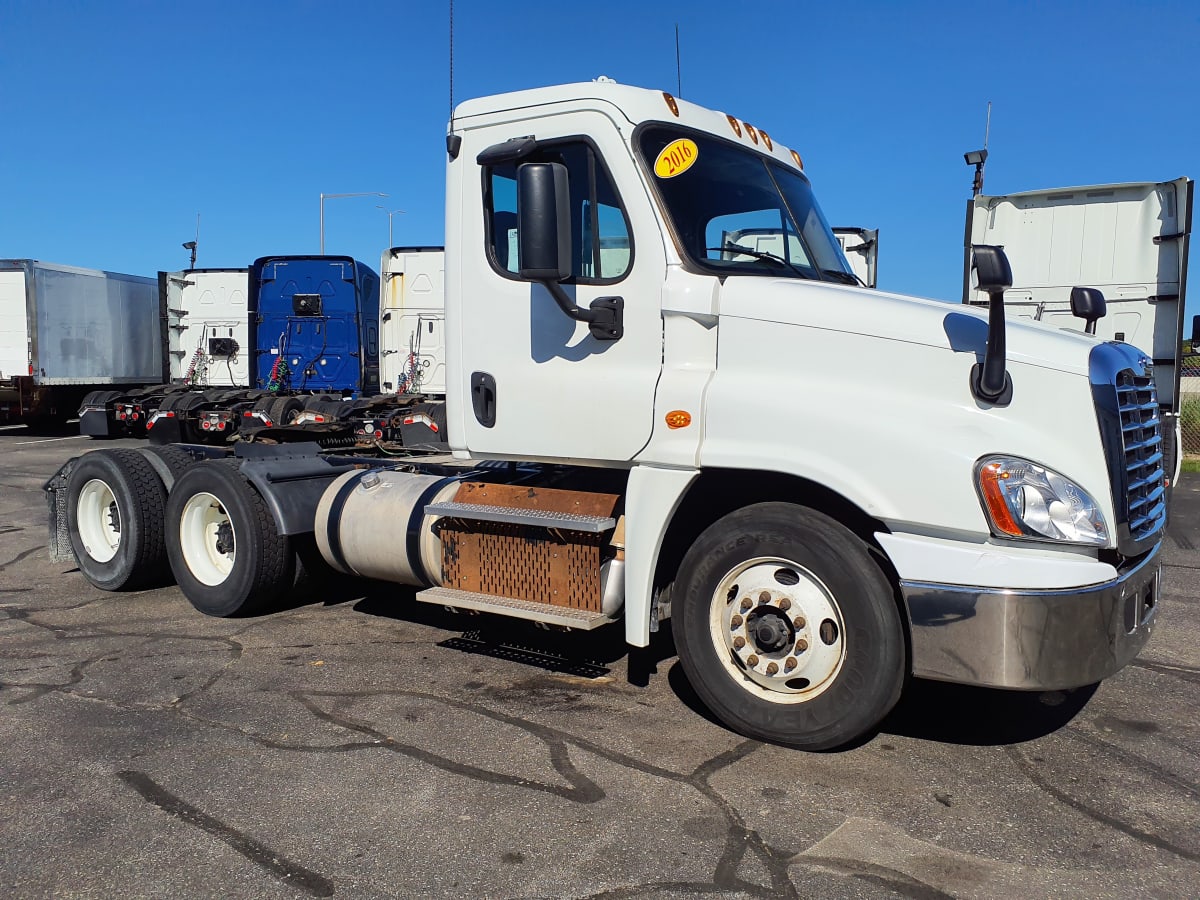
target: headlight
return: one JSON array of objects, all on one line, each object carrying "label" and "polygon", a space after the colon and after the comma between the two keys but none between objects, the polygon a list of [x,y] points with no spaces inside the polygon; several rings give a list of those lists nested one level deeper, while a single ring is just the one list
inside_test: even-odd
[{"label": "headlight", "polygon": [[1098,506],[1091,496],[1070,480],[1050,469],[1020,458],[1003,456],[989,456],[979,460],[975,466],[976,485],[984,510],[994,534],[998,536],[1101,546],[1108,544],[1108,531]]}]

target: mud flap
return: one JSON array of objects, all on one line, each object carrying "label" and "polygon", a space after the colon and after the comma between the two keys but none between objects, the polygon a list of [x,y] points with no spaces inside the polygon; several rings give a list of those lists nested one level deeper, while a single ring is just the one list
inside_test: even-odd
[{"label": "mud flap", "polygon": [[67,483],[76,461],[72,459],[62,466],[42,487],[45,492],[48,511],[48,548],[50,561],[58,563],[75,562],[68,529],[67,514]]}]

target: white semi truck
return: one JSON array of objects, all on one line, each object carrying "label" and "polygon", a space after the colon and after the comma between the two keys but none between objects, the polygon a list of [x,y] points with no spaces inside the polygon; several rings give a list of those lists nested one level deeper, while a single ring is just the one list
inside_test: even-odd
[{"label": "white semi truck", "polygon": [[[180,447],[93,451],[70,462],[48,482],[52,553],[74,560],[92,584],[115,591],[172,576],[193,605],[212,616],[261,611],[292,589],[298,555],[313,543],[334,570],[397,584],[395,598],[585,630],[617,623],[631,647],[642,647],[668,618],[687,678],[716,717],[740,733],[805,749],[837,747],[872,730],[895,704],[909,675],[1010,689],[1058,689],[1093,683],[1116,672],[1139,652],[1154,627],[1165,512],[1159,419],[1149,358],[1129,345],[1004,316],[1003,293],[1012,277],[1002,250],[974,247],[979,286],[990,296],[988,311],[863,289],[821,213],[799,155],[750,123],[659,93],[600,80],[471,100],[456,108],[447,139],[445,285],[447,452],[366,459],[299,446],[243,445],[223,459],[214,448]],[[736,239],[775,231],[774,250]]]}]

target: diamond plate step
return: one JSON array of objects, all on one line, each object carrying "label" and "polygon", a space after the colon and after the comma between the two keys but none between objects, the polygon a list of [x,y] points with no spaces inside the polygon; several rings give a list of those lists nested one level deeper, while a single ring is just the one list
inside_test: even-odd
[{"label": "diamond plate step", "polygon": [[590,630],[615,621],[601,613],[571,608],[531,602],[485,594],[440,587],[435,587],[416,593],[416,600],[459,609],[467,609],[551,624],[579,630]]},{"label": "diamond plate step", "polygon": [[598,517],[536,509],[492,506],[457,502],[440,502],[425,507],[428,514],[477,521],[484,521],[561,529],[589,533],[601,533],[615,527],[617,521],[611,517]]}]

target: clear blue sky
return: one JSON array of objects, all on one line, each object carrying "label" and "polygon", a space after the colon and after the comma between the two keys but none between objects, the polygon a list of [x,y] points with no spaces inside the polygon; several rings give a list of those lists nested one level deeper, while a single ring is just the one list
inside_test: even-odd
[{"label": "clear blue sky", "polygon": [[[457,0],[454,84],[456,99],[606,75],[624,83],[675,90],[675,23],[681,26],[683,96],[757,124],[800,152],[831,223],[881,228],[881,288],[952,300],[960,297],[963,221],[972,175],[961,154],[982,144],[986,101],[994,102],[987,193],[1200,175],[1200,119],[1196,116],[1200,7],[1198,2],[787,3],[695,2],[689,4],[524,2],[505,5]],[[443,240],[444,136],[449,106],[447,5],[442,2],[85,2],[0,0],[0,257],[26,257],[140,274],[185,267],[197,213],[201,214],[199,266],[244,266],[260,255],[318,251],[318,194],[378,190],[391,196],[326,201],[326,249],[377,264],[387,241],[387,216],[375,204],[407,211],[394,217],[395,244],[440,244]],[[1191,296],[1188,312],[1200,312],[1200,297]]]}]

